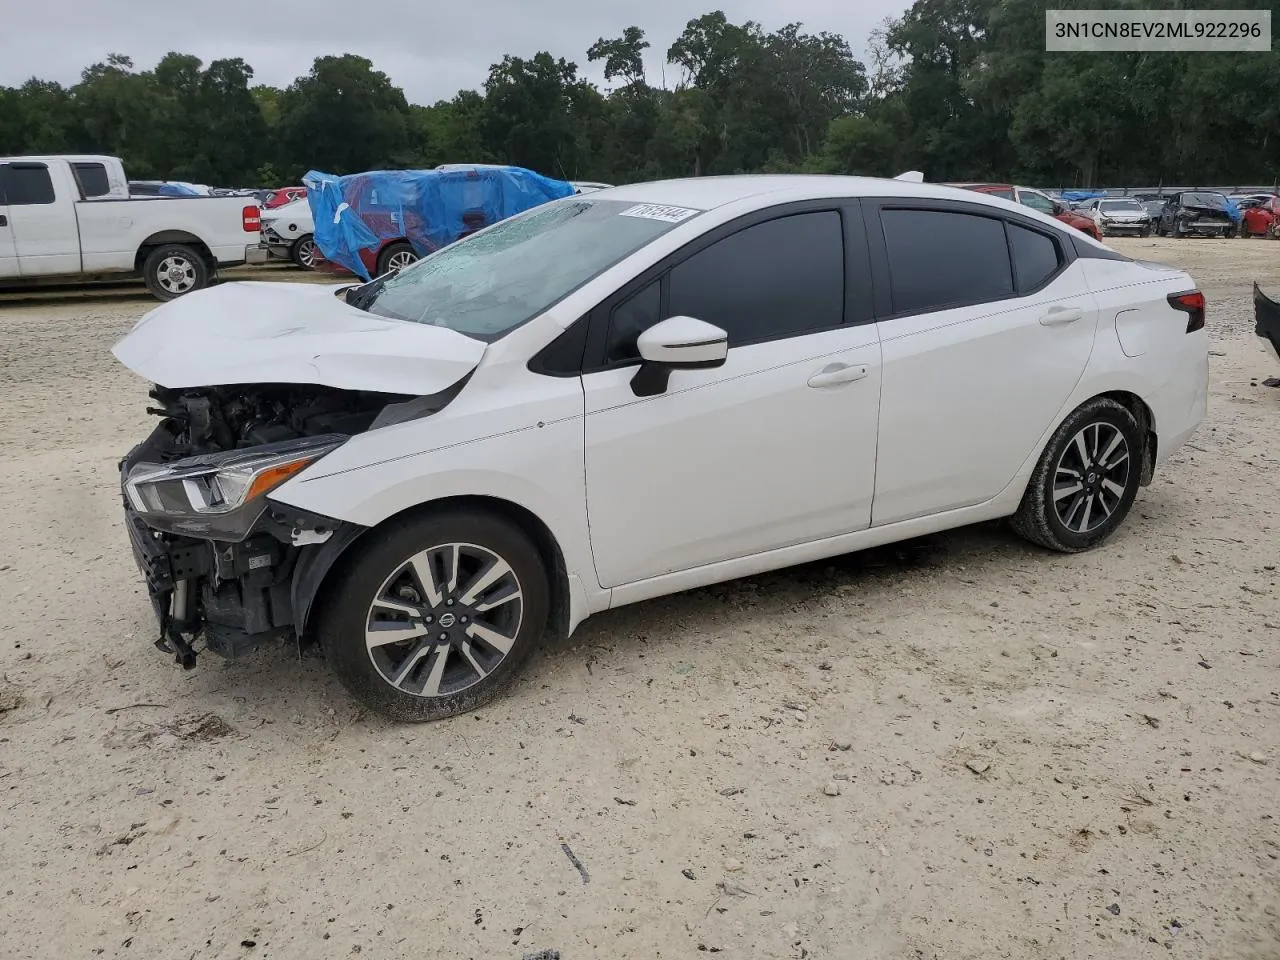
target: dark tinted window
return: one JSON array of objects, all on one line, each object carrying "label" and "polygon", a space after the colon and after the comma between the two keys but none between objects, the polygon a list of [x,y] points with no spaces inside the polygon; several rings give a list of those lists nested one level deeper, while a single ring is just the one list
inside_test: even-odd
[{"label": "dark tinted window", "polygon": [[657,323],[660,318],[661,290],[660,281],[656,280],[613,309],[610,319],[608,345],[605,360],[607,364],[639,357],[636,341],[640,333]]},{"label": "dark tinted window", "polygon": [[1019,291],[1024,293],[1039,287],[1058,270],[1060,262],[1058,248],[1053,239],[1041,233],[1013,224],[1008,224],[1009,242]]},{"label": "dark tinted window", "polygon": [[844,319],[844,254],[841,218],[837,212],[817,212],[788,216],[747,227],[688,258],[669,272],[669,316],[688,315],[720,327],[728,332],[730,345],[783,337],[839,325]]},{"label": "dark tinted window", "polygon": [[105,196],[111,192],[105,166],[99,163],[80,162],[72,164],[83,195],[86,198]]},{"label": "dark tinted window", "polygon": [[48,168],[42,164],[0,165],[0,191],[8,205],[52,204],[55,200],[54,191]]},{"label": "dark tinted window", "polygon": [[967,303],[995,300],[1011,296],[1013,292],[1011,264],[1002,221],[993,218],[943,211],[884,209],[881,216],[889,263],[893,309],[896,313],[934,310]]}]

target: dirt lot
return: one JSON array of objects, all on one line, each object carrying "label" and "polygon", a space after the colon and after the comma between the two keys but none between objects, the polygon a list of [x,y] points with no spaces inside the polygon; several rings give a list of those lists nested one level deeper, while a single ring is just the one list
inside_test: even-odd
[{"label": "dirt lot", "polygon": [[108,348],[152,302],[134,293],[0,303],[0,955],[27,958],[427,957],[512,958],[554,947],[564,959],[686,957],[948,960],[991,958],[1187,957],[1273,960],[1280,955],[1280,549],[1280,392],[1255,383],[1279,373],[1252,336],[1250,280],[1280,290],[1280,242],[1118,241],[1125,251],[1186,264],[1211,298],[1211,419],[1141,497],[1127,526],[1102,550],[1072,558],[1042,553],[994,525],[725,585],[604,614],[536,661],[512,696],[474,715],[425,727],[396,726],[362,714],[314,656],[279,647],[231,665],[208,657],[186,674],[152,648],[154,624],[119,521],[116,459],[149,428],[144,385],[112,360]]}]

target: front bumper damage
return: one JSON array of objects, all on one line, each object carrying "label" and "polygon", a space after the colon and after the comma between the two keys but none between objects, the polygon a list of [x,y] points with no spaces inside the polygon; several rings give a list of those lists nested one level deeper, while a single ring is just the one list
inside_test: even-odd
[{"label": "front bumper damage", "polygon": [[171,440],[163,425],[119,462],[125,523],[135,561],[144,578],[160,633],[155,645],[189,670],[196,665],[197,646],[226,658],[235,658],[273,641],[301,639],[317,587],[339,552],[364,530],[360,527],[266,500],[264,509],[242,540],[236,542],[188,537],[151,528],[123,492],[123,481],[134,464],[156,456],[157,448]]}]

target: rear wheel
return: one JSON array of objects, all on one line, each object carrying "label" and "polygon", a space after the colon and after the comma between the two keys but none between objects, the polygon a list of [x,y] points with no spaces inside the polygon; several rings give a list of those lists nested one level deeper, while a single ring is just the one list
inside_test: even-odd
[{"label": "rear wheel", "polygon": [[380,252],[377,263],[378,276],[389,273],[396,273],[416,262],[420,258],[408,241],[397,241],[387,246]]},{"label": "rear wheel", "polygon": [[145,260],[143,266],[143,277],[149,292],[159,300],[168,301],[207,286],[210,272],[205,261],[198,252],[189,246],[178,244],[166,244],[152,250]]},{"label": "rear wheel", "polygon": [[290,251],[290,259],[301,268],[309,270],[314,270],[319,258],[313,235],[306,234],[296,240],[292,245]]},{"label": "rear wheel", "polygon": [[1107,398],[1095,398],[1080,407],[1065,419],[1046,446],[1011,525],[1027,540],[1060,552],[1079,552],[1100,544],[1112,534],[1129,513],[1140,485],[1143,436],[1134,415],[1120,403]]},{"label": "rear wheel", "polygon": [[470,508],[423,516],[369,536],[319,611],[319,639],[331,664],[344,686],[368,707],[399,721],[430,721],[473,710],[504,691],[533,652],[546,626],[549,607],[549,578],[538,550],[522,530],[498,516]]}]

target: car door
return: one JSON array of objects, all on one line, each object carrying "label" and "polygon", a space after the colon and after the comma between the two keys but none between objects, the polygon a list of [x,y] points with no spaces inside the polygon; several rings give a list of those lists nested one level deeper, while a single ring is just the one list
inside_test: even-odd
[{"label": "car door", "polygon": [[3,183],[0,179],[0,278],[12,278],[18,276],[18,266],[12,228],[9,218],[9,213],[3,189]]},{"label": "car door", "polygon": [[19,273],[23,276],[56,275],[77,273],[81,267],[78,230],[73,199],[66,185],[60,195],[55,189],[52,169],[42,162],[11,162],[0,164],[0,178],[8,209],[7,217],[14,244]]},{"label": "car door", "polygon": [[[593,313],[584,377],[587,504],[592,547],[601,586],[610,587],[867,528],[873,496],[881,353],[870,309],[866,239],[857,202],[838,204],[778,208],[712,231],[636,279]],[[728,331],[727,361],[715,369],[672,369],[665,392],[638,397],[631,384],[639,366],[635,337],[659,321],[670,316],[692,316]]]},{"label": "car door", "polygon": [[878,456],[872,524],[876,526],[982,503],[1006,488],[1062,409],[1082,375],[1092,349],[1098,314],[1070,240],[1059,230],[1028,218],[967,204],[886,199],[867,215],[873,223],[871,250],[883,366]]}]

